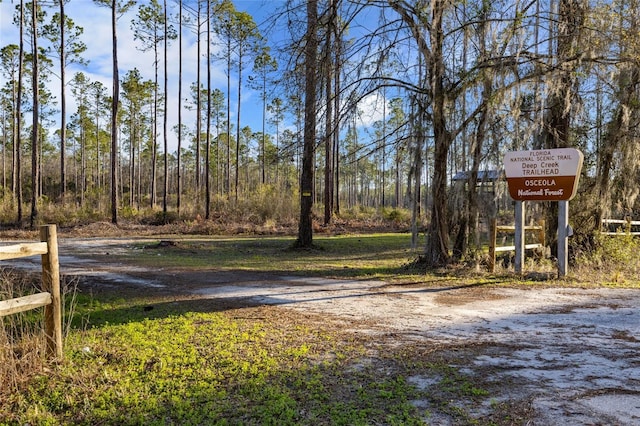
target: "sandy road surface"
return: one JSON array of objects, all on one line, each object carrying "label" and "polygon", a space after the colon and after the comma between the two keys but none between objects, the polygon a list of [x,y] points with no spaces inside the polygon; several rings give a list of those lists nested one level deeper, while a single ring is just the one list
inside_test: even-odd
[{"label": "sandy road surface", "polygon": [[[153,271],[110,263],[108,254],[127,249],[132,240],[124,239],[60,240],[61,272],[68,275],[81,275],[107,285],[137,286],[152,291],[176,290],[176,282],[185,284],[180,290],[196,297],[215,299],[242,299],[252,303],[278,305],[289,308],[322,313],[344,319],[345,325],[360,333],[375,333],[392,340],[395,345],[411,342],[475,345],[476,349],[467,363],[461,367],[469,374],[490,374],[490,380],[500,385],[501,393],[492,395],[492,401],[510,400],[530,404],[535,414],[531,424],[542,425],[640,425],[640,291],[619,289],[516,288],[467,286],[434,289],[417,286],[393,286],[377,281],[357,281],[234,273],[189,273],[159,268]],[[437,415],[430,420],[435,424],[453,424],[447,417]],[[429,386],[429,378],[412,377],[417,386]],[[27,259],[16,263],[19,267],[38,267]]]}]

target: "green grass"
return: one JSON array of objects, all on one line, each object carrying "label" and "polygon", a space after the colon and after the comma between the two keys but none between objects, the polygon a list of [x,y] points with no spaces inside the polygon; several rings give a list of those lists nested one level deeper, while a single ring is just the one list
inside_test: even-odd
[{"label": "green grass", "polygon": [[263,237],[192,239],[185,238],[171,239],[172,245],[159,245],[155,243],[139,245],[125,255],[120,255],[121,260],[134,262],[138,264],[157,267],[160,262],[164,268],[176,267],[195,270],[202,269],[255,271],[266,272],[284,272],[314,276],[337,277],[389,278],[413,273],[405,267],[417,256],[417,252],[410,249],[410,234],[372,234],[370,235],[352,235],[314,238],[315,249],[306,250],[291,250],[294,240],[290,237]]},{"label": "green grass", "polygon": [[[568,275],[557,281],[557,269],[551,260],[529,257],[525,259],[524,275],[516,277],[511,269],[498,269],[495,274],[488,274],[481,260],[478,268],[456,267],[439,271],[428,271],[423,267],[417,267],[413,263],[422,252],[425,242],[420,242],[417,249],[410,249],[411,236],[406,233],[381,233],[361,235],[319,236],[314,237],[315,248],[308,250],[295,250],[291,248],[295,240],[293,237],[242,237],[226,238],[220,237],[200,238],[168,236],[164,239],[142,244],[136,244],[125,254],[110,254],[110,258],[149,267],[178,268],[185,270],[205,270],[228,271],[235,270],[279,273],[336,278],[377,279],[395,283],[430,285],[510,284],[538,286],[542,281],[560,286],[609,286],[633,288],[640,287],[639,260],[633,253],[637,252],[638,243],[634,240],[617,240],[605,241],[603,248],[588,257],[582,255],[576,256],[576,262],[569,265]],[[158,244],[162,241],[171,244]]]},{"label": "green grass", "polygon": [[65,360],[50,371],[35,376],[26,387],[3,398],[0,404],[0,424],[58,424],[160,425],[169,424],[310,424],[369,424],[379,421],[389,424],[422,424],[422,413],[408,402],[421,396],[421,392],[407,384],[401,372],[381,378],[373,365],[358,371],[351,367],[365,351],[364,341],[356,341],[336,331],[311,328],[294,318],[284,319],[272,308],[257,308],[206,313],[207,306],[197,306],[192,301],[167,303],[172,309],[155,309],[140,319],[140,305],[119,303],[106,305],[93,303],[83,299],[79,311],[98,310],[112,313],[87,330],[76,329],[66,338]]}]

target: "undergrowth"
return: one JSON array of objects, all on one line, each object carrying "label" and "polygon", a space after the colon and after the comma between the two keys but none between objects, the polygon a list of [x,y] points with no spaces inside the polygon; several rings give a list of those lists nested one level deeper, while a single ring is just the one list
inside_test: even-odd
[{"label": "undergrowth", "polygon": [[[149,225],[164,225],[186,221],[200,221],[207,219],[214,221],[222,220],[235,223],[262,224],[286,224],[297,221],[299,210],[296,191],[282,192],[270,185],[261,185],[249,194],[237,200],[221,195],[214,195],[211,200],[208,213],[205,208],[204,197],[196,194],[185,194],[179,212],[175,206],[175,200],[171,200],[171,207],[165,212],[160,202],[152,207],[147,201],[129,206],[124,199],[118,209],[118,218],[128,222]],[[55,223],[62,227],[70,227],[84,225],[95,222],[111,221],[110,199],[105,195],[88,194],[82,200],[67,198],[63,200],[53,200],[43,197],[38,201],[38,223]],[[27,202],[22,207],[23,216],[19,224],[17,207],[11,196],[5,196],[0,201],[0,223],[17,227],[25,227],[29,225],[30,215],[23,213],[32,210]]]},{"label": "undergrowth", "polygon": [[604,283],[611,285],[636,284],[640,283],[640,248],[640,239],[629,234],[612,236],[598,233],[594,238],[592,250],[580,252],[576,257],[575,261],[576,275],[592,282]]}]

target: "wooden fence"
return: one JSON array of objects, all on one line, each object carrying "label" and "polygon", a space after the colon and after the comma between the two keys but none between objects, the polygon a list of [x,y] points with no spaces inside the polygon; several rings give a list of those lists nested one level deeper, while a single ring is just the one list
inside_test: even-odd
[{"label": "wooden fence", "polygon": [[61,359],[63,355],[62,332],[62,322],[60,280],[57,237],[56,225],[45,225],[40,228],[40,242],[34,243],[26,243],[0,247],[0,260],[12,259],[37,255],[41,255],[42,268],[43,292],[31,295],[0,301],[0,317],[38,308],[45,306],[45,332],[47,339],[47,355]]},{"label": "wooden fence", "polygon": [[629,219],[602,219],[602,234],[607,235],[627,235],[640,236],[640,221],[633,221]]},{"label": "wooden fence", "polygon": [[[515,245],[505,246],[497,246],[497,237],[498,233],[515,233],[515,226],[511,225],[497,225],[497,221],[494,219],[491,224],[489,247],[489,266],[490,272],[495,272],[496,252],[515,251],[516,249]],[[525,236],[527,231],[535,231],[537,242],[524,245],[525,250],[530,249],[537,249],[545,247],[545,224],[543,220],[540,225],[524,226]]]}]

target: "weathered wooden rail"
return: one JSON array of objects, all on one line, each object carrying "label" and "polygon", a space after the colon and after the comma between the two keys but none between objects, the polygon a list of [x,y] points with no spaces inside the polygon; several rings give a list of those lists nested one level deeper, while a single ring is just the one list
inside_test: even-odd
[{"label": "weathered wooden rail", "polygon": [[[640,236],[640,221],[633,221],[629,219],[602,219],[602,234],[615,236],[616,235],[625,235]],[[616,228],[615,231],[611,231],[612,226]]]},{"label": "weathered wooden rail", "polygon": [[0,247],[0,260],[4,260],[41,255],[43,288],[41,293],[0,301],[0,317],[38,308],[44,306],[45,324],[45,332],[47,340],[47,354],[61,359],[63,355],[62,324],[60,281],[57,236],[56,225],[45,225],[40,228],[40,242],[18,244]]},{"label": "weathered wooden rail", "polygon": [[[515,251],[516,249],[515,245],[507,246],[497,246],[497,234],[501,232],[506,233],[515,233],[515,226],[511,225],[497,225],[497,221],[494,219],[491,224],[490,233],[489,252],[490,272],[495,272],[496,252]],[[524,229],[525,233],[528,231],[535,231],[537,238],[537,242],[524,245],[525,250],[530,249],[539,249],[545,247],[545,225],[543,220],[540,225],[525,226]]]}]

